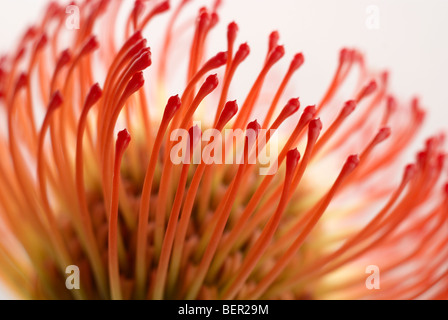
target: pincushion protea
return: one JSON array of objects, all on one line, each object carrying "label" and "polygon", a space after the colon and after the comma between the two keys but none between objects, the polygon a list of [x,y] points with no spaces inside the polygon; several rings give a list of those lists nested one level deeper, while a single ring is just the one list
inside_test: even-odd
[{"label": "pincushion protea", "polygon": [[[295,55],[281,83],[264,83],[268,72],[285,53],[277,32],[270,34],[267,57],[241,107],[228,97],[231,87],[238,85],[238,67],[250,53],[247,43],[235,48],[238,26],[230,22],[227,35],[227,50],[207,59],[206,41],[217,22],[218,0],[212,8],[200,8],[188,54],[187,84],[179,96],[165,97],[170,78],[182,77],[183,71],[172,69],[170,54],[181,46],[175,42],[186,36],[178,29],[179,16],[188,1],[179,1],[170,19],[155,64],[143,33],[146,26],[154,17],[169,10],[168,0],[157,3],[136,1],[125,26],[124,41],[117,45],[114,26],[123,1],[90,0],[80,3],[81,22],[79,31],[65,31],[66,8],[51,2],[42,21],[26,31],[16,51],[3,57],[0,66],[1,110],[5,121],[0,138],[0,205],[1,209],[0,268],[2,279],[22,298],[49,299],[131,299],[252,299],[367,298],[400,299],[423,298],[444,299],[448,298],[447,187],[444,183],[443,134],[429,138],[413,164],[406,166],[400,182],[399,160],[422,124],[424,114],[416,98],[408,108],[389,95],[386,72],[378,74],[366,68],[363,56],[357,50],[343,49],[331,84],[319,104],[299,110],[299,100],[294,98],[278,109],[289,81],[305,60],[301,53]],[[272,175],[260,175],[255,164],[244,161],[238,164],[189,163],[193,152],[214,143],[196,139],[200,129],[192,123],[199,120],[197,108],[204,104],[215,116],[209,128],[247,129],[269,140],[273,131],[283,127],[287,133],[275,159],[280,169]],[[169,135],[180,127],[190,132],[183,163],[176,164],[169,158],[174,144]],[[67,266],[79,266],[80,289],[68,290],[65,285]],[[366,266],[377,266],[381,274],[381,288],[366,288]],[[347,77],[358,70],[359,77],[352,96],[340,103]],[[246,136],[243,157],[260,151]],[[266,108],[260,92],[278,86]],[[155,75],[155,81],[144,86],[143,70]],[[255,110],[264,116],[261,125],[252,118]],[[214,91],[220,95],[216,100],[210,95]],[[323,130],[320,116],[327,119]],[[211,74],[217,68],[222,76]]]}]

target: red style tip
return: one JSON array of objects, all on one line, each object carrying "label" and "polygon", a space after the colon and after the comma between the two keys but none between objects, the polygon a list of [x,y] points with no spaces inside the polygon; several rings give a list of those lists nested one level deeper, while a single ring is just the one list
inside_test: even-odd
[{"label": "red style tip", "polygon": [[125,92],[130,95],[140,89],[144,84],[144,79],[143,74],[140,70],[139,72],[135,73],[128,83],[128,84],[124,92]]},{"label": "red style tip", "polygon": [[142,39],[143,37],[141,31],[142,30],[137,30],[128,40],[127,42],[130,43],[134,43]]},{"label": "red style tip", "polygon": [[131,140],[131,137],[127,129],[123,129],[117,134],[116,149],[120,151],[122,151],[127,148]]},{"label": "red style tip", "polygon": [[26,48],[24,47],[22,47],[17,53],[15,57],[14,56],[14,61],[16,62],[20,60],[24,55],[26,51]]},{"label": "red style tip", "polygon": [[411,108],[415,118],[415,120],[419,123],[423,122],[423,121],[425,117],[425,112],[424,110],[420,108],[419,98],[418,97],[414,97],[411,102]]},{"label": "red style tip", "polygon": [[36,47],[36,51],[40,50],[41,49],[47,44],[48,40],[48,39],[45,33],[43,34],[42,34],[37,43]]},{"label": "red style tip", "polygon": [[377,84],[375,80],[373,80],[367,84],[360,92],[357,100],[358,102],[372,93],[377,89]]},{"label": "red style tip", "polygon": [[279,32],[277,31],[273,31],[269,36],[269,52],[271,52],[278,44],[280,37]]},{"label": "red style tip", "polygon": [[274,48],[269,55],[267,63],[268,65],[272,65],[282,58],[284,56],[285,52],[284,46],[280,45]]},{"label": "red style tip", "polygon": [[368,95],[372,93],[377,89],[377,85],[376,81],[372,80],[366,87],[365,89],[365,93],[363,94]]},{"label": "red style tip", "polygon": [[254,133],[256,138],[256,136],[258,136],[259,131],[261,128],[261,127],[257,120],[255,120],[251,122],[247,125],[246,132],[246,136],[250,135]]},{"label": "red style tip", "polygon": [[57,63],[57,67],[60,68],[65,65],[69,62],[70,62],[71,58],[70,50],[69,49],[65,49],[61,54]]},{"label": "red style tip", "polygon": [[50,100],[48,108],[48,110],[53,110],[61,106],[63,102],[63,99],[61,94],[59,90],[57,90],[53,95]]},{"label": "red style tip", "polygon": [[405,168],[403,175],[403,183],[407,183],[408,182],[415,177],[415,176],[417,172],[417,168],[415,164],[408,164]]},{"label": "red style tip", "polygon": [[211,17],[206,8],[205,9],[204,7],[199,10],[199,16],[197,20],[197,25],[199,30],[203,30],[205,27],[209,25]]},{"label": "red style tip", "polygon": [[392,112],[395,111],[397,107],[397,103],[395,98],[392,96],[388,96],[387,99],[387,107],[391,113]]},{"label": "red style tip", "polygon": [[346,117],[352,113],[356,108],[357,104],[355,100],[350,100],[346,101],[342,110],[341,113],[342,116]]},{"label": "red style tip", "polygon": [[159,14],[169,10],[170,8],[170,4],[168,0],[167,0],[157,5],[153,10],[154,14]]},{"label": "red style tip", "polygon": [[239,30],[238,26],[235,22],[231,22],[228,26],[227,31],[227,37],[228,43],[234,43],[235,40],[238,32]]},{"label": "red style tip", "polygon": [[438,155],[437,158],[436,163],[437,161],[437,167],[440,171],[441,170],[443,169],[445,165],[446,157],[447,155],[442,153]]},{"label": "red style tip", "polygon": [[134,65],[137,69],[138,71],[143,70],[150,66],[152,63],[151,57],[151,53],[149,48],[146,48],[142,49],[143,53],[135,60]]},{"label": "red style tip", "polygon": [[177,95],[170,97],[165,108],[164,112],[163,119],[168,121],[172,119],[181,106],[181,100],[178,95]]},{"label": "red style tip", "polygon": [[217,25],[219,21],[219,17],[217,13],[215,12],[214,11],[211,15],[210,21],[209,28],[212,28]]},{"label": "red style tip", "polygon": [[290,71],[294,71],[298,69],[303,65],[304,61],[304,57],[302,53],[297,53],[293,58],[290,65]]},{"label": "red style tip", "polygon": [[387,139],[391,134],[391,129],[388,127],[383,127],[385,128],[381,128],[377,134],[374,139],[374,143],[377,144]]},{"label": "red style tip", "polygon": [[347,61],[351,60],[352,56],[352,51],[346,48],[342,48],[339,55],[339,64],[341,65],[345,63]]},{"label": "red style tip", "polygon": [[218,85],[219,83],[217,74],[213,74],[208,76],[203,84],[200,89],[200,91],[201,95],[205,96],[206,95],[213,91]]},{"label": "red style tip", "polygon": [[88,109],[89,108],[92,106],[101,98],[102,94],[102,90],[97,82],[90,88],[85,101],[85,105]]},{"label": "red style tip", "polygon": [[358,155],[352,155],[350,156],[349,156],[345,164],[344,163],[343,172],[346,174],[348,174],[352,172],[359,164],[360,160]]},{"label": "red style tip", "polygon": [[296,167],[300,158],[300,154],[297,148],[295,148],[288,151],[286,157],[286,166],[287,174],[291,174],[294,170]]},{"label": "red style tip", "polygon": [[25,86],[28,80],[28,77],[26,73],[21,73],[18,78],[18,79],[16,83],[15,89],[16,93],[18,91]]},{"label": "red style tip", "polygon": [[24,39],[25,41],[32,38],[36,36],[37,32],[37,28],[34,26],[30,26],[26,31],[23,37],[23,41]]},{"label": "red style tip", "polygon": [[419,168],[423,168],[425,165],[428,159],[428,153],[425,151],[421,151],[417,153],[416,158],[417,166],[418,164]]},{"label": "red style tip", "polygon": [[227,52],[220,52],[210,59],[208,61],[204,67],[208,70],[215,69],[221,67],[221,66],[226,64],[228,55]]},{"label": "red style tip", "polygon": [[190,154],[198,143],[199,143],[202,133],[198,125],[194,125],[188,130],[189,138],[189,146]]},{"label": "red style tip", "polygon": [[223,110],[217,123],[217,128],[222,127],[226,125],[238,111],[238,105],[236,100],[232,101],[228,101],[225,105]]},{"label": "red style tip", "polygon": [[248,44],[246,43],[244,43],[240,45],[235,55],[234,62],[234,63],[238,64],[245,60],[250,53],[250,48]]},{"label": "red style tip", "polygon": [[319,117],[310,121],[308,131],[308,136],[310,140],[316,140],[319,135],[322,129],[322,123]]},{"label": "red style tip", "polygon": [[389,72],[386,70],[382,72],[380,76],[381,80],[381,81],[383,84],[383,86],[386,86],[388,82],[389,78]]},{"label": "red style tip", "polygon": [[136,55],[140,55],[144,52],[150,52],[150,49],[146,47],[147,43],[147,40],[143,38],[141,39],[139,39],[131,48],[128,52],[127,54],[130,56],[134,57]]},{"label": "red style tip", "polygon": [[91,36],[84,45],[81,50],[81,55],[89,54],[91,52],[99,48],[99,43],[96,37],[97,36]]},{"label": "red style tip", "polygon": [[310,120],[307,120],[307,122],[311,120],[311,118],[313,118],[316,113],[316,109],[315,105],[309,105],[311,106],[307,106],[304,110],[302,116],[303,117]]},{"label": "red style tip", "polygon": [[288,117],[290,116],[299,110],[300,106],[300,103],[299,98],[291,98],[284,107],[282,111],[282,113],[286,116],[284,117]]}]

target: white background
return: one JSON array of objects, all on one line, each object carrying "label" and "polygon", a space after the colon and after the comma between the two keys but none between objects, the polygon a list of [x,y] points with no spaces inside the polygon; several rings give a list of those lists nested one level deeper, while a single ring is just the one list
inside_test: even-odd
[{"label": "white background", "polygon": [[[300,85],[302,103],[315,103],[319,98],[333,73],[339,49],[344,46],[356,47],[366,54],[367,63],[380,69],[385,68],[391,71],[391,87],[398,97],[408,99],[415,94],[421,97],[422,103],[429,112],[425,129],[426,133],[434,133],[436,129],[447,128],[448,111],[448,1],[444,0],[255,0],[225,0],[220,14],[223,33],[228,22],[235,20],[240,26],[239,40],[248,41],[252,49],[251,57],[260,60],[265,53],[268,34],[273,30],[278,30],[281,35],[281,42],[285,45],[288,57],[301,50],[305,54],[306,62],[296,79]],[[45,0],[0,0],[0,53],[4,52],[13,45],[26,26],[40,16]],[[380,28],[372,30],[366,27],[366,8],[371,5],[375,5],[379,8]],[[223,50],[223,39],[213,40],[211,44],[220,43]],[[198,5],[191,5],[191,14],[195,13]],[[0,289],[0,298],[5,298],[9,296]]]}]

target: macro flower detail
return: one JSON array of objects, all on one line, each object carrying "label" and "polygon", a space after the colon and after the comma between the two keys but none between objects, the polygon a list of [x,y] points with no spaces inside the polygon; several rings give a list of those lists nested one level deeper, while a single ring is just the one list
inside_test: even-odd
[{"label": "macro flower detail", "polygon": [[[306,61],[302,53],[291,54],[289,66],[281,79],[269,76],[280,69],[277,63],[288,55],[276,30],[269,35],[267,55],[256,73],[250,75],[253,84],[240,102],[233,92],[242,81],[239,67],[250,57],[249,43],[238,44],[238,24],[229,22],[226,35],[215,33],[221,1],[215,1],[210,8],[200,8],[195,20],[181,21],[186,7],[195,4],[187,0],[170,1],[136,1],[128,13],[122,1],[88,0],[69,4],[79,6],[79,30],[66,29],[66,9],[58,2],[50,2],[41,21],[26,30],[17,47],[0,58],[0,106],[4,125],[0,135],[0,278],[19,298],[38,299],[448,299],[448,194],[443,133],[429,137],[410,165],[403,161],[426,116],[417,97],[408,102],[393,96],[388,86],[389,71],[370,70],[361,51],[345,47],[340,51],[334,76],[317,104],[302,107],[299,98],[286,96],[299,90],[290,81]],[[79,289],[66,287],[67,267],[79,268]],[[170,15],[164,30],[151,30],[148,26],[161,15]],[[226,39],[227,49],[206,46],[211,35]],[[377,284],[370,286],[370,269],[380,273]],[[124,11],[127,15],[123,27],[117,22]],[[151,32],[163,35],[160,42],[153,39]],[[179,79],[186,79],[177,90]]]}]

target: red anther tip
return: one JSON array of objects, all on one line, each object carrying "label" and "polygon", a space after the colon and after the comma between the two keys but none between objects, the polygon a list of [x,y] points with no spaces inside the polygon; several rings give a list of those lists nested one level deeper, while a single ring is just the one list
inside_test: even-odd
[{"label": "red anther tip", "polygon": [[25,33],[24,38],[23,36],[24,40],[31,38],[33,38],[37,33],[37,28],[34,26],[30,26]]},{"label": "red anther tip", "polygon": [[417,172],[417,168],[415,164],[408,164],[405,168],[403,175],[403,182],[407,183],[409,181],[415,176]]},{"label": "red anther tip", "polygon": [[276,45],[277,47],[278,42],[280,38],[279,32],[277,31],[273,31],[269,36],[269,50],[271,51]]},{"label": "red anther tip", "polygon": [[133,65],[134,68],[139,71],[143,70],[150,66],[152,64],[151,53],[149,48],[144,48],[139,51],[142,52],[135,61]]},{"label": "red anther tip", "polygon": [[17,53],[15,57],[14,58],[15,61],[17,61],[23,57],[26,51],[26,48],[24,47],[22,47]]},{"label": "red anther tip", "polygon": [[377,84],[375,80],[373,80],[367,84],[362,90],[358,98],[358,100],[360,100],[364,98],[374,92],[377,88]]},{"label": "red anther tip", "polygon": [[299,53],[295,55],[291,62],[290,66],[290,70],[296,70],[302,66],[304,62],[304,57],[302,53]]},{"label": "red anther tip", "polygon": [[16,83],[15,90],[17,91],[21,89],[21,88],[25,86],[28,80],[28,77],[26,73],[21,73],[18,78],[17,82]]},{"label": "red anther tip", "polygon": [[101,97],[102,95],[102,90],[99,85],[98,83],[95,83],[90,89],[87,95],[85,103],[85,106],[89,108],[90,107],[94,105]]},{"label": "red anther tip", "polygon": [[131,137],[127,129],[124,129],[117,133],[116,149],[122,151],[127,148],[131,140]]},{"label": "red anther tip", "polygon": [[437,166],[440,170],[444,168],[446,159],[446,155],[442,153],[440,153],[437,157]]},{"label": "red anther tip", "polygon": [[135,73],[131,79],[130,80],[124,92],[131,94],[138,90],[139,89],[144,85],[144,79],[143,74],[140,70],[139,72]]},{"label": "red anther tip", "polygon": [[364,57],[362,53],[355,49],[353,49],[349,51],[349,55],[348,57],[350,61],[356,61],[362,64],[364,63]]},{"label": "red anther tip", "polygon": [[257,120],[251,121],[253,122],[248,123],[246,130],[246,137],[249,134],[253,134],[250,132],[254,132],[255,134],[255,136],[257,136],[259,131],[261,128],[261,127]]},{"label": "red anther tip", "polygon": [[48,14],[53,17],[57,15],[58,11],[60,10],[60,6],[55,2],[51,2],[48,7],[47,10]]},{"label": "red anther tip", "polygon": [[168,100],[167,105],[166,105],[163,117],[164,119],[169,120],[173,117],[174,117],[175,113],[178,111],[181,106],[181,100],[178,95],[174,95],[176,96],[171,96]]},{"label": "red anther tip", "polygon": [[197,21],[198,29],[203,29],[209,24],[211,17],[210,19],[210,15],[207,10],[207,9],[203,7],[199,11],[199,15]]},{"label": "red anther tip", "polygon": [[68,63],[71,59],[71,54],[69,49],[65,49],[61,54],[59,58],[58,63],[57,63],[60,67]]},{"label": "red anther tip", "polygon": [[244,43],[240,45],[235,55],[234,62],[236,63],[240,63],[246,59],[250,52],[250,48],[248,44],[246,43]]},{"label": "red anther tip", "polygon": [[382,72],[380,76],[381,78],[381,80],[383,84],[387,84],[389,77],[389,72],[386,70]]},{"label": "red anther tip", "polygon": [[191,126],[188,132],[189,136],[189,147],[191,151],[197,144],[200,140],[202,133],[198,125]]},{"label": "red anther tip", "polygon": [[418,167],[423,167],[427,161],[428,155],[426,151],[421,151],[417,153],[416,157],[417,163],[420,166]]},{"label": "red anther tip", "polygon": [[134,7],[134,12],[136,12],[138,14],[143,10],[145,6],[143,2],[143,0],[135,0]]},{"label": "red anther tip", "polygon": [[217,25],[219,21],[219,17],[217,13],[215,12],[214,12],[211,14],[209,27],[212,28]]},{"label": "red anther tip", "polygon": [[136,42],[143,38],[141,31],[142,30],[138,30],[127,40],[131,43],[132,43]]},{"label": "red anther tip", "polygon": [[314,105],[310,105],[305,108],[303,113],[306,114],[308,115],[306,116],[313,117],[316,113],[316,106]]},{"label": "red anther tip", "polygon": [[299,98],[293,98],[289,100],[283,109],[283,113],[288,117],[298,111],[300,107],[300,103]]},{"label": "red anther tip", "polygon": [[280,45],[278,45],[273,49],[269,55],[268,61],[267,64],[273,64],[279,60],[284,56],[285,52],[284,46]]},{"label": "red anther tip", "polygon": [[356,108],[357,104],[355,100],[350,100],[346,101],[342,110],[341,113],[342,116],[346,117],[352,113]]},{"label": "red anther tip", "polygon": [[146,52],[150,52],[150,50],[147,46],[146,48],[147,40],[143,38],[142,38],[135,43],[128,52],[127,54],[130,56],[134,57],[136,55],[139,57],[142,53]]},{"label": "red anther tip", "polygon": [[372,80],[366,87],[365,91],[365,95],[368,95],[374,92],[377,88],[377,84],[375,80]]},{"label": "red anther tip", "polygon": [[311,120],[309,124],[309,135],[311,136],[318,135],[322,129],[322,123],[319,117],[315,119]]},{"label": "red anther tip", "polygon": [[218,68],[223,65],[226,64],[228,55],[227,52],[220,52],[213,57],[207,62],[206,67],[208,69],[213,69]]},{"label": "red anther tip", "polygon": [[425,150],[429,152],[433,150],[436,146],[438,141],[438,138],[436,137],[431,137],[427,139],[426,138],[425,145]]},{"label": "red anther tip", "polygon": [[295,149],[292,149],[287,152],[286,169],[288,172],[289,170],[288,174],[292,173],[290,171],[294,170],[297,165],[297,164],[300,159],[300,154],[297,148],[293,148]]},{"label": "red anther tip", "polygon": [[360,161],[359,156],[357,155],[352,155],[348,157],[343,169],[347,174],[353,171],[358,165]]},{"label": "red anther tip", "polygon": [[391,133],[391,129],[388,127],[383,127],[385,128],[381,128],[375,137],[374,141],[376,142],[374,143],[379,143],[383,141],[389,137]]},{"label": "red anther tip", "polygon": [[56,70],[58,70],[62,68],[62,67],[68,63],[69,63],[72,58],[71,54],[69,50],[70,49],[65,49],[61,54],[59,57],[56,67]]},{"label": "red anther tip", "polygon": [[225,105],[223,110],[220,116],[218,123],[223,126],[238,112],[238,105],[236,100],[232,101],[228,101]]},{"label": "red anther tip", "polygon": [[238,26],[235,22],[231,22],[228,26],[227,31],[227,38],[229,43],[233,43],[235,41],[237,34],[239,30]]},{"label": "red anther tip", "polygon": [[99,48],[99,43],[96,37],[97,36],[91,36],[84,45],[81,51],[81,53],[82,55],[87,54],[98,48]]},{"label": "red anther tip", "polygon": [[40,50],[42,48],[47,44],[48,40],[48,39],[45,33],[44,34],[43,33],[37,43],[36,50]]},{"label": "red anther tip", "polygon": [[339,63],[342,64],[349,60],[351,55],[351,51],[349,49],[345,48],[344,48],[340,50],[339,59]]},{"label": "red anther tip", "polygon": [[170,9],[170,4],[168,0],[166,0],[158,5],[158,6],[153,9],[155,14],[159,14],[164,12]]},{"label": "red anther tip", "polygon": [[203,94],[207,94],[211,92],[217,87],[219,83],[217,74],[212,74],[214,75],[209,75],[206,79],[200,90]]},{"label": "red anther tip", "polygon": [[419,109],[420,101],[419,97],[413,97],[411,101],[412,108],[415,109]]},{"label": "red anther tip", "polygon": [[55,109],[61,106],[63,102],[63,99],[61,94],[59,90],[57,90],[53,95],[50,100],[49,104],[48,109],[51,110]]},{"label": "red anther tip", "polygon": [[419,98],[418,97],[414,97],[411,102],[411,108],[415,118],[417,122],[421,123],[424,119],[425,115],[425,111],[424,110],[420,108],[419,102]]},{"label": "red anther tip", "polygon": [[397,103],[395,98],[392,96],[388,96],[387,99],[387,108],[391,111],[395,111],[397,107]]}]

